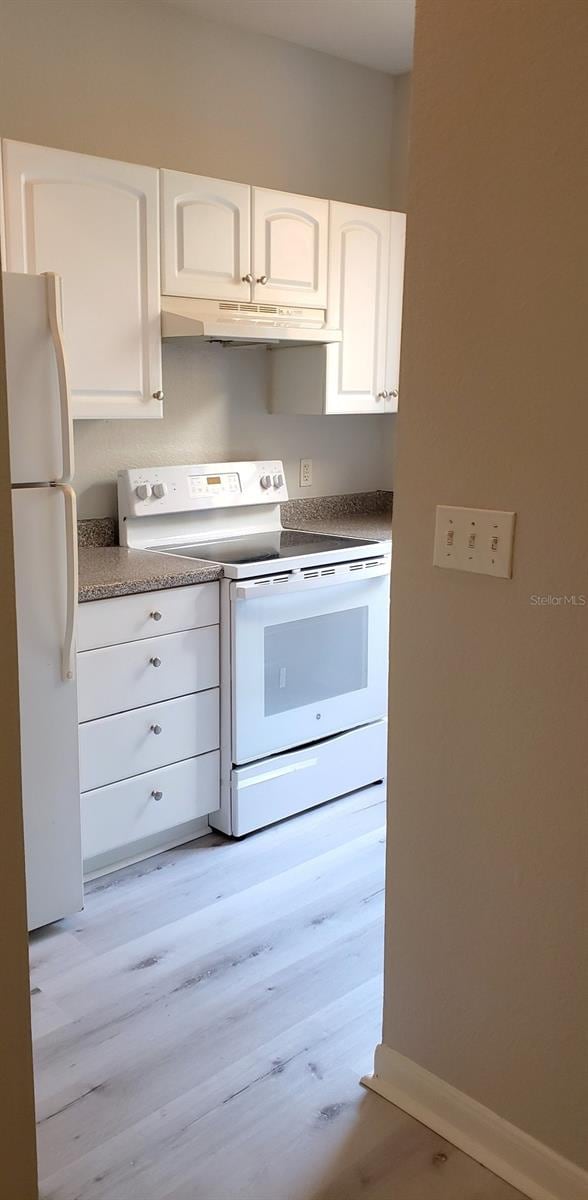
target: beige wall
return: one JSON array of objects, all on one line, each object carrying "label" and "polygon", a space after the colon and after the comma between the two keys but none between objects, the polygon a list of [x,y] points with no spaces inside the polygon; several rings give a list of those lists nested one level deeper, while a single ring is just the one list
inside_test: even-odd
[{"label": "beige wall", "polygon": [[412,73],[406,73],[395,77],[394,105],[395,127],[392,145],[392,189],[391,193],[394,198],[393,204],[399,211],[406,211],[407,206],[409,154],[409,128]]},{"label": "beige wall", "polygon": [[[402,83],[397,107],[393,77],[273,39],[202,21],[177,8],[147,0],[0,0],[0,133],[6,137],[388,208],[403,202],[403,162],[406,152],[406,118]],[[268,454],[285,457],[290,493],[297,495],[299,457],[314,458],[313,486],[304,495],[391,486],[391,446],[395,418],[286,418],[267,415],[260,353],[218,354],[164,347],[166,415],[162,422],[83,423],[76,430],[77,488],[81,515],[105,515],[115,510],[114,475],[119,466]]]},{"label": "beige wall", "polygon": [[0,1200],[33,1200],[37,1195],[32,1063],[30,1037],[30,1009],[20,765],[17,659],[9,466],[1,284],[0,278],[0,580],[0,621],[2,628],[2,719],[0,723],[0,764],[2,783],[2,836],[0,840],[0,955],[2,978],[0,991]]},{"label": "beige wall", "polygon": [[[578,1164],[588,1166],[586,1039],[588,1000],[586,977],[588,607],[533,606],[531,595],[588,594],[588,400],[588,125],[588,5],[582,0],[422,0],[418,6],[412,117],[407,269],[397,467],[392,635],[389,880],[384,1041]],[[506,581],[432,569],[433,532],[437,502],[517,510],[514,579]]]}]

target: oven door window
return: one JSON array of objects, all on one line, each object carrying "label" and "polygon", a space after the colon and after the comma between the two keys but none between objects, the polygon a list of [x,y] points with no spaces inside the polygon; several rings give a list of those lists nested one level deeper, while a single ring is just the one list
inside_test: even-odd
[{"label": "oven door window", "polygon": [[366,688],[368,683],[368,606],[357,607],[267,626],[264,631],[264,711],[266,717],[330,699]]}]

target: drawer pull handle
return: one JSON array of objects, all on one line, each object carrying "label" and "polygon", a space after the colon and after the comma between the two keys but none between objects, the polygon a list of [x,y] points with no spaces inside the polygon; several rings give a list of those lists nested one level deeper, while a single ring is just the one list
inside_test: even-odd
[{"label": "drawer pull handle", "polygon": [[161,660],[160,658],[155,656],[156,657],[151,657],[149,661],[151,665],[155,668],[159,668],[161,665]]},{"label": "drawer pull handle", "polygon": [[160,735],[162,732],[162,727],[158,724],[153,724],[150,728],[154,735]]},{"label": "drawer pull handle", "polygon": [[162,614],[158,611],[154,611],[150,613],[151,618],[155,621],[157,621],[161,620],[162,616]]},{"label": "drawer pull handle", "polygon": [[151,795],[155,801],[160,801],[163,797],[163,792],[159,790],[152,790]]}]

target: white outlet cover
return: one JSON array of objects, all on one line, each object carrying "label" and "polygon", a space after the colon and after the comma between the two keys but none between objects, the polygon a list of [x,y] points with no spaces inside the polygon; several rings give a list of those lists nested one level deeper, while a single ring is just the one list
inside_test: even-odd
[{"label": "white outlet cover", "polygon": [[300,470],[299,483],[300,487],[311,486],[312,482],[312,460],[308,459],[306,460],[302,459],[300,462]]},{"label": "white outlet cover", "polygon": [[515,521],[516,513],[463,507],[437,506],[433,562],[436,567],[490,575],[505,578],[511,578]]}]

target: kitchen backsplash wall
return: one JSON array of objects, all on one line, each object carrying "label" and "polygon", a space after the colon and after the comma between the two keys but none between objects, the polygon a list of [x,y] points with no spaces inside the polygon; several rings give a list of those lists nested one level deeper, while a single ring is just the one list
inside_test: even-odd
[{"label": "kitchen backsplash wall", "polygon": [[[380,207],[404,207],[407,146],[408,81],[275,39],[201,20],[182,8],[155,0],[0,0],[2,63],[0,74],[0,135],[10,138]],[[104,516],[115,512],[115,475],[120,466],[271,455],[284,458],[292,496],[392,488],[391,445],[395,417],[280,417],[266,413],[264,352],[165,346],[164,350],[165,420],[79,423],[75,432],[80,516]],[[313,486],[298,492],[298,458],[313,458]]]},{"label": "kitchen backsplash wall", "polygon": [[[226,349],[221,346],[196,346],[180,343],[163,345],[165,403],[162,421],[77,421],[75,428],[76,475],[74,480],[80,517],[108,516],[116,514],[116,473],[120,468],[164,463],[208,462],[268,457],[284,459],[289,492],[292,497],[369,491],[391,487],[391,466],[393,418],[378,416],[289,417],[269,414],[266,408],[267,352],[263,349]],[[298,486],[300,457],[313,459],[313,485],[302,489]]]}]

